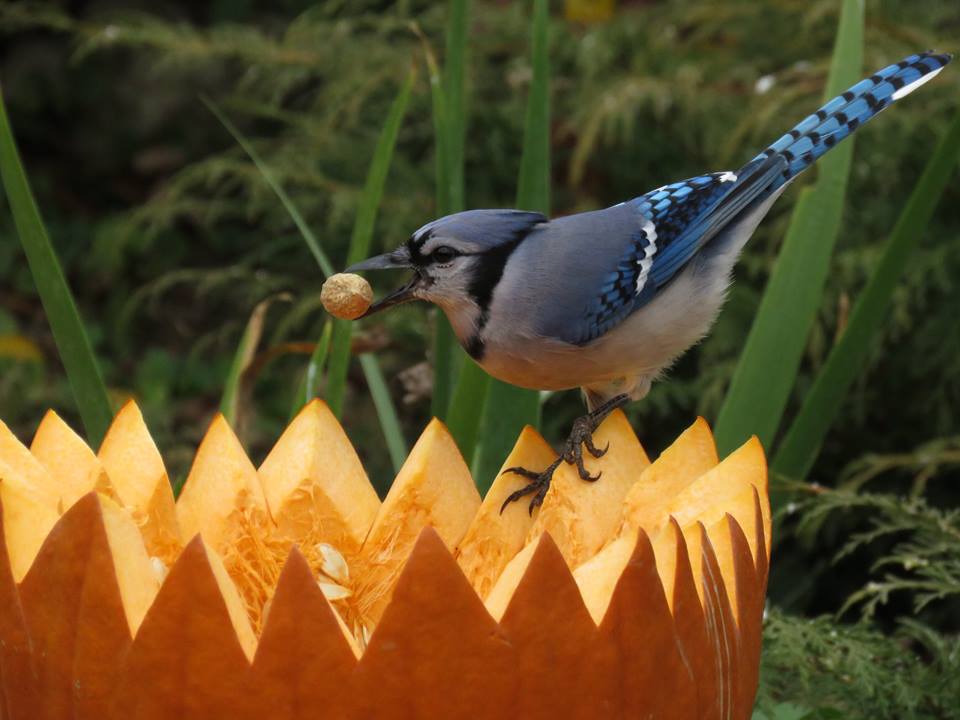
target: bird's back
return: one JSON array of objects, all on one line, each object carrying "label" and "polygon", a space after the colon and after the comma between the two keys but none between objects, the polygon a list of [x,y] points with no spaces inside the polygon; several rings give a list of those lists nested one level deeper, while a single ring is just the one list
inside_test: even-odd
[{"label": "bird's back", "polygon": [[648,381],[706,333],[720,308],[736,256],[765,213],[790,181],[825,153],[888,106],[935,76],[950,60],[949,56],[923,52],[880,70],[822,106],[737,171],[712,173],[669,184],[614,207],[538,223],[514,250],[493,293],[488,323],[484,330],[485,366],[496,376],[519,385],[544,388],[585,386],[632,374]]}]

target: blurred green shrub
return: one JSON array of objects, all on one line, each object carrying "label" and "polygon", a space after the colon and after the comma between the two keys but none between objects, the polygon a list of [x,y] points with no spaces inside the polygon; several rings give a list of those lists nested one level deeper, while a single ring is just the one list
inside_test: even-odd
[{"label": "blurred green shrub", "polygon": [[[266,310],[249,417],[244,438],[256,460],[278,435],[325,317],[319,310],[320,278],[291,218],[254,164],[197,99],[204,92],[237,122],[337,266],[344,263],[372,149],[411,61],[424,60],[419,30],[443,61],[446,4],[425,2],[215,3],[208,6],[168,0],[136,14],[115,0],[91,4],[21,2],[0,4],[2,76],[13,124],[49,229],[81,308],[111,392],[138,396],[175,475],[183,476],[196,441],[216,407],[247,319],[260,301],[286,291],[294,299]],[[883,457],[869,494],[822,492],[783,513],[771,591],[776,605],[811,616],[839,611],[852,598],[874,611],[873,624],[850,625],[770,613],[759,717],[957,717],[960,617],[952,559],[960,555],[956,521],[958,465],[949,453],[960,431],[960,186],[952,183],[903,274],[885,325],[809,477],[830,485]],[[601,207],[702,170],[735,166],[817,104],[825,81],[840,5],[832,0],[767,0],[622,2],[611,21],[582,26],[552,15],[552,207],[557,214]],[[841,234],[787,413],[792,416],[838,336],[904,203],[956,107],[960,75],[953,69],[858,135]],[[469,207],[513,205],[527,99],[531,84],[528,3],[472,2],[466,90],[465,199]],[[716,416],[799,191],[789,191],[749,247],[716,330],[630,413],[647,447],[656,453],[697,413]],[[7,216],[0,227],[0,336],[22,338],[40,351],[41,360],[0,353],[0,414],[26,435],[47,406],[70,411],[69,390]],[[428,73],[420,73],[388,178],[371,249],[391,247],[438,212],[434,126]],[[396,312],[354,340],[355,352],[377,351],[410,437],[431,412],[421,364],[430,359],[431,320],[423,312]],[[956,51],[960,6],[935,0],[871,0],[866,7],[864,67],[875,68],[927,46]],[[374,408],[356,364],[347,379],[346,423],[358,448],[383,447]],[[548,437],[558,438],[581,407],[574,392],[550,397],[543,417]],[[393,475],[385,450],[363,458],[376,479]],[[941,572],[936,600],[916,606],[931,581],[920,566]],[[902,490],[907,469],[925,478],[909,492]]]}]

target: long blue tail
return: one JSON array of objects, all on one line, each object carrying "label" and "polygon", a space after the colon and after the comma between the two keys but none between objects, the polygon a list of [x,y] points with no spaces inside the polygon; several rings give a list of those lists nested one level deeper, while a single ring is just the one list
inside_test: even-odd
[{"label": "long blue tail", "polygon": [[[832,148],[884,109],[934,77],[952,60],[951,55],[927,52],[913,55],[870,76],[828,102],[735,172],[711,173],[663,186],[631,201],[646,223],[641,230],[642,241],[635,242],[605,288],[607,293],[621,292],[623,288],[635,287],[631,304],[614,308],[613,314],[605,307],[595,312],[596,324],[590,337],[595,337],[620,319],[623,312],[632,312],[653,298],[657,290],[671,280],[688,261],[738,219],[751,218],[751,230],[762,217],[758,214],[783,187]],[[740,248],[750,234],[733,233],[725,236]],[[637,247],[643,252],[638,261]],[[627,276],[631,282],[622,284]]]},{"label": "long blue tail", "polygon": [[925,52],[910,56],[881,70],[856,84],[840,95],[834,98],[806,118],[759,154],[754,161],[780,155],[787,163],[787,167],[768,190],[774,190],[791,180],[844,139],[883,110],[938,74],[952,59],[952,55]]}]

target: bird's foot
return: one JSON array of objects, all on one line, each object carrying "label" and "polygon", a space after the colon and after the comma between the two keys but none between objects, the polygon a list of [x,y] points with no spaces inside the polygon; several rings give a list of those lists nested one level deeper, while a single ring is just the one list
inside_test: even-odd
[{"label": "bird's foot", "polygon": [[510,494],[502,505],[500,510],[501,514],[509,504],[527,495],[533,494],[529,506],[529,512],[532,516],[533,510],[541,505],[550,486],[554,472],[563,460],[563,457],[559,457],[541,472],[532,471],[522,467],[510,467],[502,472],[511,473],[519,475],[530,480],[526,486]]},{"label": "bird's foot", "polygon": [[587,414],[577,418],[558,458],[541,472],[532,471],[521,467],[508,468],[502,472],[517,474],[530,480],[529,484],[508,496],[501,507],[500,513],[511,503],[527,495],[533,494],[529,507],[529,513],[541,505],[550,486],[554,473],[561,462],[576,466],[581,479],[591,482],[598,480],[602,473],[592,475],[584,464],[583,452],[584,448],[595,458],[599,458],[606,454],[610,446],[600,449],[593,443],[593,434],[610,413],[628,401],[628,395],[619,395]]}]

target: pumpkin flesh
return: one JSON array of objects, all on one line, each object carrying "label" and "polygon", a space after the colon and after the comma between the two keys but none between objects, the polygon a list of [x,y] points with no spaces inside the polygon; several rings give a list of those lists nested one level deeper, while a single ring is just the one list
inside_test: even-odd
[{"label": "pumpkin flesh", "polygon": [[[41,715],[120,718],[213,717],[252,713],[287,718],[323,717],[322,707],[340,717],[501,717],[512,709],[529,718],[651,715],[664,718],[747,719],[756,689],[761,620],[769,554],[769,510],[765,462],[759,444],[751,440],[718,465],[709,429],[699,420],[651,465],[622,414],[613,414],[597,432],[598,445],[611,444],[608,455],[587,462],[604,480],[587,484],[563,464],[543,506],[530,515],[523,500],[500,513],[501,503],[526,479],[501,474],[482,503],[460,453],[443,424],[434,420],[421,435],[383,503],[379,503],[345,434],[321,402],[303,409],[256,471],[226,421],[219,417],[210,426],[173,513],[164,512],[166,473],[135,405],[119,414],[97,457],[55,414],[46,417],[33,443],[37,458],[15,441],[0,442],[0,496],[8,572],[21,586],[23,622],[9,589],[0,582],[0,602],[11,603],[1,630],[18,649],[25,631],[43,653],[37,687],[15,694],[13,718]],[[541,467],[556,456],[535,430],[526,429],[503,466]],[[68,583],[71,613],[60,615],[57,584]],[[530,686],[551,696],[542,702],[523,699]],[[93,694],[73,696],[75,681]],[[311,695],[322,686],[330,701]],[[162,534],[167,544],[149,545]]]}]

